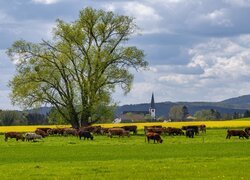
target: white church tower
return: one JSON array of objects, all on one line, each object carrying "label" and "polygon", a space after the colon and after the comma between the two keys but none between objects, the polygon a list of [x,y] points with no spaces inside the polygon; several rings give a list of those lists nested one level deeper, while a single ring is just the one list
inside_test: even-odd
[{"label": "white church tower", "polygon": [[149,113],[151,116],[152,121],[155,121],[156,119],[156,112],[154,98],[154,94],[152,93],[151,101],[149,111]]}]

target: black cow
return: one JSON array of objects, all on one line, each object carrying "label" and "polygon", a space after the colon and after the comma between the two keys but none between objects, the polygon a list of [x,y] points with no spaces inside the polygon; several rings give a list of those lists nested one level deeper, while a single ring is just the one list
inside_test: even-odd
[{"label": "black cow", "polygon": [[192,126],[184,126],[183,125],[182,130],[193,129],[196,136],[197,135],[199,134],[199,126],[198,125],[194,125]]},{"label": "black cow", "polygon": [[80,141],[83,136],[85,141],[86,137],[88,141],[89,139],[93,140],[93,137],[89,131],[84,131],[80,130],[78,133],[78,135],[80,139]]},{"label": "black cow", "polygon": [[156,140],[158,144],[159,143],[162,143],[163,141],[158,133],[151,132],[147,132],[149,133],[146,133],[146,137],[145,142],[147,138],[148,144],[150,140],[150,139],[154,140],[154,144]]},{"label": "black cow", "polygon": [[186,132],[186,137],[193,138],[194,138],[194,133],[195,133],[194,129],[187,129]]},{"label": "black cow", "polygon": [[245,132],[249,135],[250,135],[250,127],[246,127],[248,128],[245,128]]}]

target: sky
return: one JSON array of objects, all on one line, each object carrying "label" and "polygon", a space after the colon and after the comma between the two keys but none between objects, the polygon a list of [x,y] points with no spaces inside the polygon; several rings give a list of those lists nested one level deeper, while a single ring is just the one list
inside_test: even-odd
[{"label": "sky", "polygon": [[6,50],[17,40],[23,39],[35,43],[39,43],[43,39],[50,40],[52,35],[51,31],[55,24],[56,19],[61,19],[67,22],[74,22],[78,17],[79,11],[86,7],[91,7],[97,9],[103,9],[107,11],[112,11],[118,14],[131,16],[135,18],[136,23],[140,28],[140,33],[130,39],[129,45],[134,45],[143,50],[145,54],[145,58],[149,63],[149,67],[147,71],[134,72],[134,82],[131,91],[125,96],[118,87],[116,91],[113,95],[113,99],[121,105],[126,104],[149,103],[153,91],[156,102],[173,101],[220,101],[229,98],[243,95],[250,94],[250,0],[140,0],[136,1],[128,0],[7,0],[9,1],[0,0],[0,109],[18,109],[19,107],[12,106],[9,96],[11,91],[7,83],[12,79],[15,73],[15,65],[10,60],[6,54]]}]

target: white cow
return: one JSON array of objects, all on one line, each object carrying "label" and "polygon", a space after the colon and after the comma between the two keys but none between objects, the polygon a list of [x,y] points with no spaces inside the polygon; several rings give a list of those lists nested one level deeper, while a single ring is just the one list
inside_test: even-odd
[{"label": "white cow", "polygon": [[43,137],[42,136],[35,133],[26,133],[24,137],[25,137],[26,141],[34,140],[33,141],[36,139],[43,139]]}]

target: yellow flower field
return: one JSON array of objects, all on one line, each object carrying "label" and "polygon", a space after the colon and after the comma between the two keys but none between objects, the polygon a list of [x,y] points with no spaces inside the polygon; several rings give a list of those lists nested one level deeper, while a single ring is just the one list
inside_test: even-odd
[{"label": "yellow flower field", "polygon": [[[237,128],[250,127],[250,121],[248,120],[243,120],[241,121],[212,121],[188,122],[165,122],[145,123],[130,123],[110,124],[97,124],[95,125],[100,125],[103,127],[119,127],[127,125],[135,125],[139,128],[137,129],[142,129],[145,127],[143,126],[161,125],[164,127],[176,127],[181,128],[182,126],[189,125],[197,125],[204,124],[208,127],[206,128]],[[37,130],[35,129],[39,127],[58,128],[68,128],[71,126],[69,125],[37,125],[35,126],[0,126],[0,133],[15,131],[16,132],[31,132]]]}]

